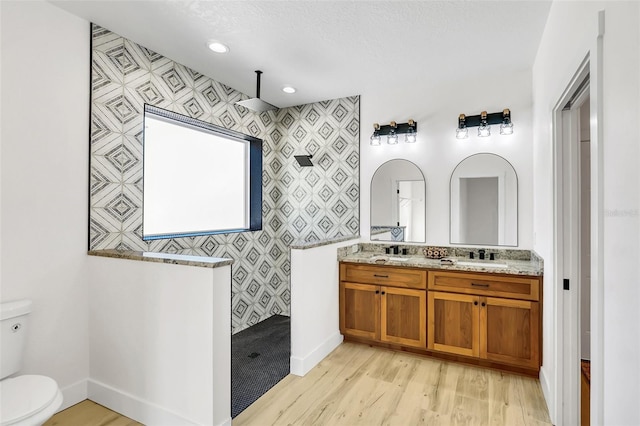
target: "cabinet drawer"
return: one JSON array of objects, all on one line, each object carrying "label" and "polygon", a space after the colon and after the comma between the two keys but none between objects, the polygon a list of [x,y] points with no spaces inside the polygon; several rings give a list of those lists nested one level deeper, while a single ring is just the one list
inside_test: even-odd
[{"label": "cabinet drawer", "polygon": [[406,268],[397,268],[355,264],[340,263],[340,280],[345,281],[359,283],[375,284],[399,287],[426,289],[426,271]]},{"label": "cabinet drawer", "polygon": [[537,278],[513,276],[504,276],[485,273],[479,274],[460,272],[430,271],[428,279],[428,288],[432,290],[502,297],[538,301],[540,290],[540,280]]}]

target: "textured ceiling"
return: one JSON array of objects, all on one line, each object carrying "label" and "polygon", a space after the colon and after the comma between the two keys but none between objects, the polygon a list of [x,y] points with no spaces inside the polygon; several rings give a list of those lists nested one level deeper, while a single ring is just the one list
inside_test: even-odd
[{"label": "textured ceiling", "polygon": [[[51,1],[57,6],[117,33],[251,96],[255,96],[255,69],[262,70],[261,98],[279,108],[354,95],[373,96],[388,92],[409,95],[418,85],[422,94],[430,88],[453,81],[468,81],[486,74],[518,72],[531,69],[551,4],[550,0],[521,1],[194,1]],[[231,48],[227,55],[214,54],[207,49],[206,42],[211,39],[222,41]],[[298,93],[286,95],[280,89],[287,84],[297,87]]]}]

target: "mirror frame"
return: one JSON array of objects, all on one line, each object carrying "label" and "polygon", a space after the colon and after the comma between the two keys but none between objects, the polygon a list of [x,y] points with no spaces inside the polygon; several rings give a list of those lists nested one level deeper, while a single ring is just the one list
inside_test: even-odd
[{"label": "mirror frame", "polygon": [[[470,155],[461,160],[452,171],[450,176],[449,193],[449,243],[452,245],[466,245],[479,246],[502,247],[518,247],[519,241],[519,186],[518,175],[512,163],[500,155],[489,152],[482,152]],[[515,179],[515,187],[516,191],[515,198],[515,244],[495,244],[479,243],[457,242],[453,242],[453,226],[452,219],[453,205],[452,188],[454,175],[456,171],[466,160],[480,155],[491,155],[503,160],[513,171]]]}]

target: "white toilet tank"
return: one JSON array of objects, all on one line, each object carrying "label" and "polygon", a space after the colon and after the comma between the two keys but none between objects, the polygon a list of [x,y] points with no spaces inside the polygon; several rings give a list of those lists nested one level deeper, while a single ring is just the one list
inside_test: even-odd
[{"label": "white toilet tank", "polygon": [[7,377],[20,371],[28,322],[28,315],[31,311],[32,300],[24,299],[0,304],[0,379]]}]

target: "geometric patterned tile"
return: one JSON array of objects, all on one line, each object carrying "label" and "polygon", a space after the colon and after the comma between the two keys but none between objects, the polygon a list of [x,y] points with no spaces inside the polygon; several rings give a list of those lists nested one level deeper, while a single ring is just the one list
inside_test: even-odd
[{"label": "geometric patterned tile", "polygon": [[[359,228],[359,96],[343,98],[256,114],[234,103],[248,96],[94,24],[92,31],[91,179],[90,248],[121,248],[235,258],[232,270],[232,328],[234,333],[276,314],[290,315],[290,259],[288,246],[296,240],[307,241],[357,233]],[[263,230],[249,233],[227,234],[144,242],[141,238],[142,220],[142,113],[145,103],[167,109],[263,139]],[[301,168],[292,156],[300,153],[314,155],[312,168]]]}]

